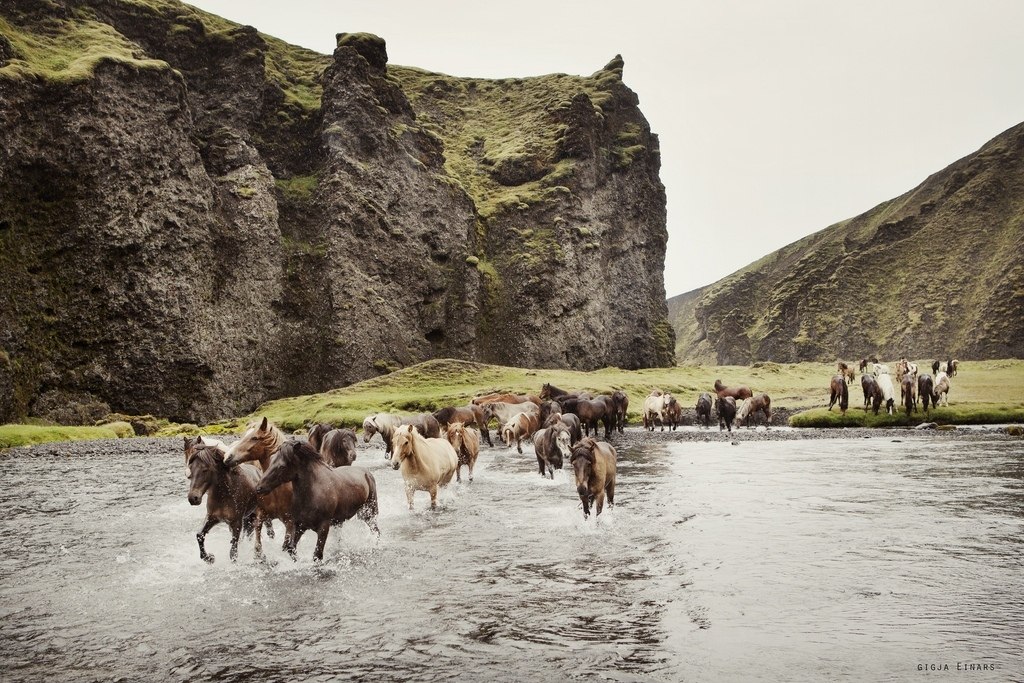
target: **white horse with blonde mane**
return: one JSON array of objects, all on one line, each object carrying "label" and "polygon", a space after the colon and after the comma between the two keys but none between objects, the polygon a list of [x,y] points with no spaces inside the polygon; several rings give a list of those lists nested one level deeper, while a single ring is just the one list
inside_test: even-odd
[{"label": "white horse with blonde mane", "polygon": [[404,426],[396,429],[393,439],[393,469],[400,469],[404,480],[409,509],[413,510],[413,497],[416,490],[429,491],[431,498],[431,509],[436,509],[437,492],[439,487],[448,484],[458,470],[458,456],[454,448],[446,439],[434,438],[425,438],[411,426]]},{"label": "white horse with blonde mane", "polygon": [[673,398],[670,393],[663,393],[656,389],[645,399],[643,407],[643,423],[645,428],[653,431],[656,423],[660,421],[662,432],[666,421],[665,414],[665,409]]}]

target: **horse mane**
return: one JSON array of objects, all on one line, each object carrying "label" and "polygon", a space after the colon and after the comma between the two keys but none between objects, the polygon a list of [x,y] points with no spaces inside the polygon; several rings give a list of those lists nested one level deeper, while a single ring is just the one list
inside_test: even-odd
[{"label": "horse mane", "polygon": [[[263,420],[253,420],[247,426],[247,431],[253,431],[253,438],[255,439],[270,452],[277,451],[285,440],[285,435],[270,421],[263,417]],[[267,428],[264,434],[260,435],[260,428],[263,421],[266,421]]]},{"label": "horse mane", "polygon": [[398,463],[405,459],[404,447],[408,444],[409,455],[413,457],[408,458],[414,467],[418,465],[415,456],[417,456],[417,438],[423,439],[413,425],[404,425],[393,430],[393,456]]},{"label": "horse mane", "polygon": [[199,460],[208,465],[213,466],[224,466],[224,453],[215,445],[205,443],[195,448],[190,456],[187,464],[191,466],[193,462]]},{"label": "horse mane", "polygon": [[314,461],[322,461],[320,453],[306,442],[291,438],[284,441],[280,448],[280,452],[287,458],[296,460],[302,463],[308,463]]}]

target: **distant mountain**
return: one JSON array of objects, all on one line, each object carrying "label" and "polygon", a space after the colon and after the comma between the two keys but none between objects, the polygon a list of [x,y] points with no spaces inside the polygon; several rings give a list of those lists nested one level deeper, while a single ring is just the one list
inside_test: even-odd
[{"label": "distant mountain", "polygon": [[741,364],[757,361],[794,362],[808,360],[858,359],[872,353],[885,357],[1024,358],[1024,123],[997,136],[977,151],[927,178],[921,185],[856,217],[834,225],[783,248],[709,286],[671,298],[667,303],[677,338],[676,360]]}]

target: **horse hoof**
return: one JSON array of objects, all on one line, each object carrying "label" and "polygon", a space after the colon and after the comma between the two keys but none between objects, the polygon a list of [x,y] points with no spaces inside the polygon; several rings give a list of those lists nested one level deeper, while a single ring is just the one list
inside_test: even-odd
[{"label": "horse hoof", "polygon": [[213,564],[215,560],[215,556],[213,554],[209,554],[202,558],[205,562],[209,564]]}]

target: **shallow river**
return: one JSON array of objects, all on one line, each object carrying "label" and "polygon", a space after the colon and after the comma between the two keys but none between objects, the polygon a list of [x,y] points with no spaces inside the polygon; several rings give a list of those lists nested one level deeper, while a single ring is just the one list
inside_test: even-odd
[{"label": "shallow river", "polygon": [[[74,458],[44,450],[3,456],[0,535],[0,680],[431,680],[820,681],[833,680],[1020,680],[1024,675],[1024,544],[1024,461],[1019,443],[980,439],[960,442],[910,434],[899,443],[888,438],[725,443],[669,443],[621,450],[616,508],[586,523],[566,473],[549,482],[537,474],[534,456],[485,447],[474,483],[450,486],[437,513],[428,511],[428,495],[418,492],[414,513],[406,509],[399,473],[385,467],[381,449],[360,452],[357,463],[373,469],[381,495],[380,540],[356,520],[331,533],[322,569],[311,564],[315,533],[303,537],[295,564],[280,551],[282,528],[268,546],[269,566],[252,562],[250,541],[242,540],[238,564],[228,562],[228,531],[217,526],[206,541],[218,561],[207,567],[199,558],[194,536],[204,509],[189,506],[178,442],[119,441],[116,455],[100,446],[68,446]],[[957,672],[970,664],[990,670]]]}]

